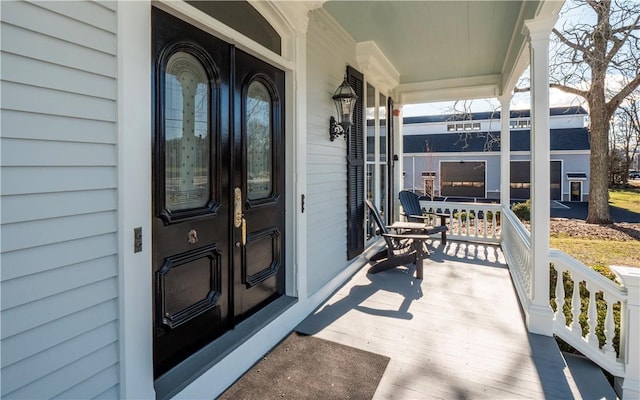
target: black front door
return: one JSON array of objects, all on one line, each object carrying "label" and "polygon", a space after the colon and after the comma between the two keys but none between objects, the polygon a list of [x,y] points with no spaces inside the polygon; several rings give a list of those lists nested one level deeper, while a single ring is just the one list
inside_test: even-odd
[{"label": "black front door", "polygon": [[153,142],[153,188],[154,374],[158,377],[230,329],[237,323],[284,293],[284,177],[283,114],[284,73],[175,17],[153,8],[152,27],[154,123]]},{"label": "black front door", "polygon": [[[237,49],[235,54],[234,115],[233,122],[234,130],[234,170],[232,176],[236,208],[234,212],[234,226],[241,225],[234,232],[234,313],[236,324],[285,292],[284,279],[284,127],[283,115],[284,73],[277,69]],[[242,201],[238,204],[238,193]]]}]

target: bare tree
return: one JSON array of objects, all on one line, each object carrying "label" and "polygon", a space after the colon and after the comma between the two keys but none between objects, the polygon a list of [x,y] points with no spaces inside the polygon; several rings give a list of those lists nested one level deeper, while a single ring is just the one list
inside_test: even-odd
[{"label": "bare tree", "polygon": [[625,138],[625,144],[624,148],[626,153],[626,160],[627,170],[631,167],[635,154],[637,154],[640,147],[640,91],[637,91],[633,97],[629,98],[627,103],[623,104],[620,108],[624,112],[627,123],[627,128]]},{"label": "bare tree", "polygon": [[634,156],[640,147],[640,101],[632,97],[623,103],[615,113],[611,123],[610,136],[610,180],[612,184],[620,183],[626,185],[629,177],[629,171],[631,167]]},{"label": "bare tree", "polygon": [[591,145],[589,205],[587,223],[610,223],[608,200],[608,165],[610,120],[623,101],[640,86],[640,3],[636,0],[572,0],[568,4],[565,12],[588,11],[595,14],[595,22],[589,22],[592,18],[588,15],[573,21],[567,20],[560,29],[553,29],[554,45],[550,66],[550,86],[584,98],[588,104],[590,116],[590,135]]}]

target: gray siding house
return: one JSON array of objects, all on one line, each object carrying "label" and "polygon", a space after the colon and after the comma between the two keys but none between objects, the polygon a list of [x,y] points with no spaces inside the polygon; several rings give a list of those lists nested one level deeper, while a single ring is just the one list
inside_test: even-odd
[{"label": "gray siding house", "polygon": [[[253,1],[133,1],[1,1],[0,264],[1,397],[8,399],[80,398],[165,399],[216,398],[382,248],[382,239],[365,237],[364,202],[367,191],[390,220],[399,216],[395,196],[403,188],[402,171],[410,170],[402,158],[402,104],[499,96],[506,111],[515,82],[530,62],[536,65],[531,87],[538,96],[531,109],[541,133],[532,132],[531,161],[544,176],[549,149],[544,140],[548,126],[546,60],[531,55],[547,52],[549,34],[563,3],[554,1],[426,2]],[[524,306],[529,331],[551,336],[552,314],[548,304],[548,241],[543,233],[549,219],[541,211],[532,223],[540,228],[531,238],[537,250],[531,253],[536,294]],[[337,113],[331,96],[345,77],[359,96],[348,140],[329,140],[329,119]],[[536,206],[548,211],[547,180],[530,179]],[[366,148],[366,119],[373,121],[375,144]],[[407,43],[408,32],[422,37]],[[450,48],[469,48],[453,56]],[[454,32],[475,32],[467,38]],[[497,17],[502,24],[484,22]]]},{"label": "gray siding house", "polygon": [[[463,116],[445,115],[404,118],[403,137],[404,161],[404,188],[431,196],[500,199],[500,169],[501,133],[499,129],[500,111],[493,112],[471,113]],[[589,133],[586,124],[587,112],[580,106],[550,108],[550,149],[551,161],[550,194],[552,200],[565,201],[588,201],[590,161]],[[530,161],[530,114],[528,110],[510,112],[510,199],[529,199],[531,186]]]}]

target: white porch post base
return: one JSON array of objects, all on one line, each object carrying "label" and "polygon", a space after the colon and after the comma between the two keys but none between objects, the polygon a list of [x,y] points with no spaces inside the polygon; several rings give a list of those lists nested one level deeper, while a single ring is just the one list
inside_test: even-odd
[{"label": "white porch post base", "polygon": [[622,400],[635,400],[640,399],[640,380],[636,379],[628,378],[624,378],[622,389]]},{"label": "white porch post base", "polygon": [[622,387],[622,400],[640,399],[640,270],[636,268],[612,265],[611,268],[622,282],[622,284],[627,290],[627,306],[621,310],[621,318],[624,322],[621,328],[624,328],[620,335],[627,339],[620,342],[625,343],[626,347],[620,349],[621,353],[620,357],[624,360],[625,370],[624,381]]},{"label": "white porch post base", "polygon": [[529,332],[547,336],[553,336],[553,314],[552,309],[548,306],[541,306],[531,305],[529,309],[528,315],[526,323]]}]

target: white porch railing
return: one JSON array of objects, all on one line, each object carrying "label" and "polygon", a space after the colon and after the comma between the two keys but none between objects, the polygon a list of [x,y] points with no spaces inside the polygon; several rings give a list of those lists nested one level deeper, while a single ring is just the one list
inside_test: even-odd
[{"label": "white porch railing", "polygon": [[[559,250],[549,250],[549,262],[558,275],[556,281],[564,284],[556,284],[549,304],[555,306],[553,333],[572,346],[601,367],[615,376],[624,378],[623,391],[623,399],[634,399],[640,397],[640,291],[639,286],[640,272],[630,268],[612,267],[622,282],[622,287]],[[502,236],[501,246],[524,311],[528,315],[532,301],[531,290],[533,275],[533,266],[531,260],[531,235],[510,209],[504,208],[502,212]],[[588,292],[588,302],[583,302],[580,295],[580,290]],[[616,315],[619,309],[620,314],[618,332],[616,332]],[[570,293],[565,293],[565,284],[572,282]],[[619,342],[619,355],[614,348],[614,342]],[[604,318],[598,318],[598,309],[604,312]],[[599,339],[597,332],[602,332]]]},{"label": "white porch railing", "polygon": [[[448,228],[447,237],[455,240],[499,243],[501,234],[501,208],[500,204],[433,201],[428,201],[420,200],[420,205],[424,210],[436,212],[448,215],[447,224]],[[436,226],[440,223],[439,219],[436,215],[434,223]]]},{"label": "white porch railing", "polygon": [[531,291],[533,274],[533,264],[531,250],[531,234],[510,209],[505,208],[502,213],[502,236],[501,246],[508,266],[511,272],[513,282],[517,292],[524,311],[527,315],[531,304],[532,295]]},{"label": "white porch railing", "polygon": [[[586,355],[593,361],[615,376],[624,376],[624,364],[622,360],[618,359],[614,347],[614,337],[621,338],[616,333],[614,318],[614,309],[627,304],[627,291],[615,283],[560,250],[552,249],[549,256],[552,267],[557,273],[555,293],[554,333],[577,350]],[[601,303],[601,307],[606,307],[606,317],[599,322],[597,300]],[[582,289],[588,291],[589,297],[588,303],[583,306],[580,293]],[[602,345],[597,335],[597,329],[603,330],[605,339]],[[568,281],[573,283],[569,286],[571,293],[565,293],[565,285]],[[584,329],[580,322],[582,318],[585,324]]]}]

